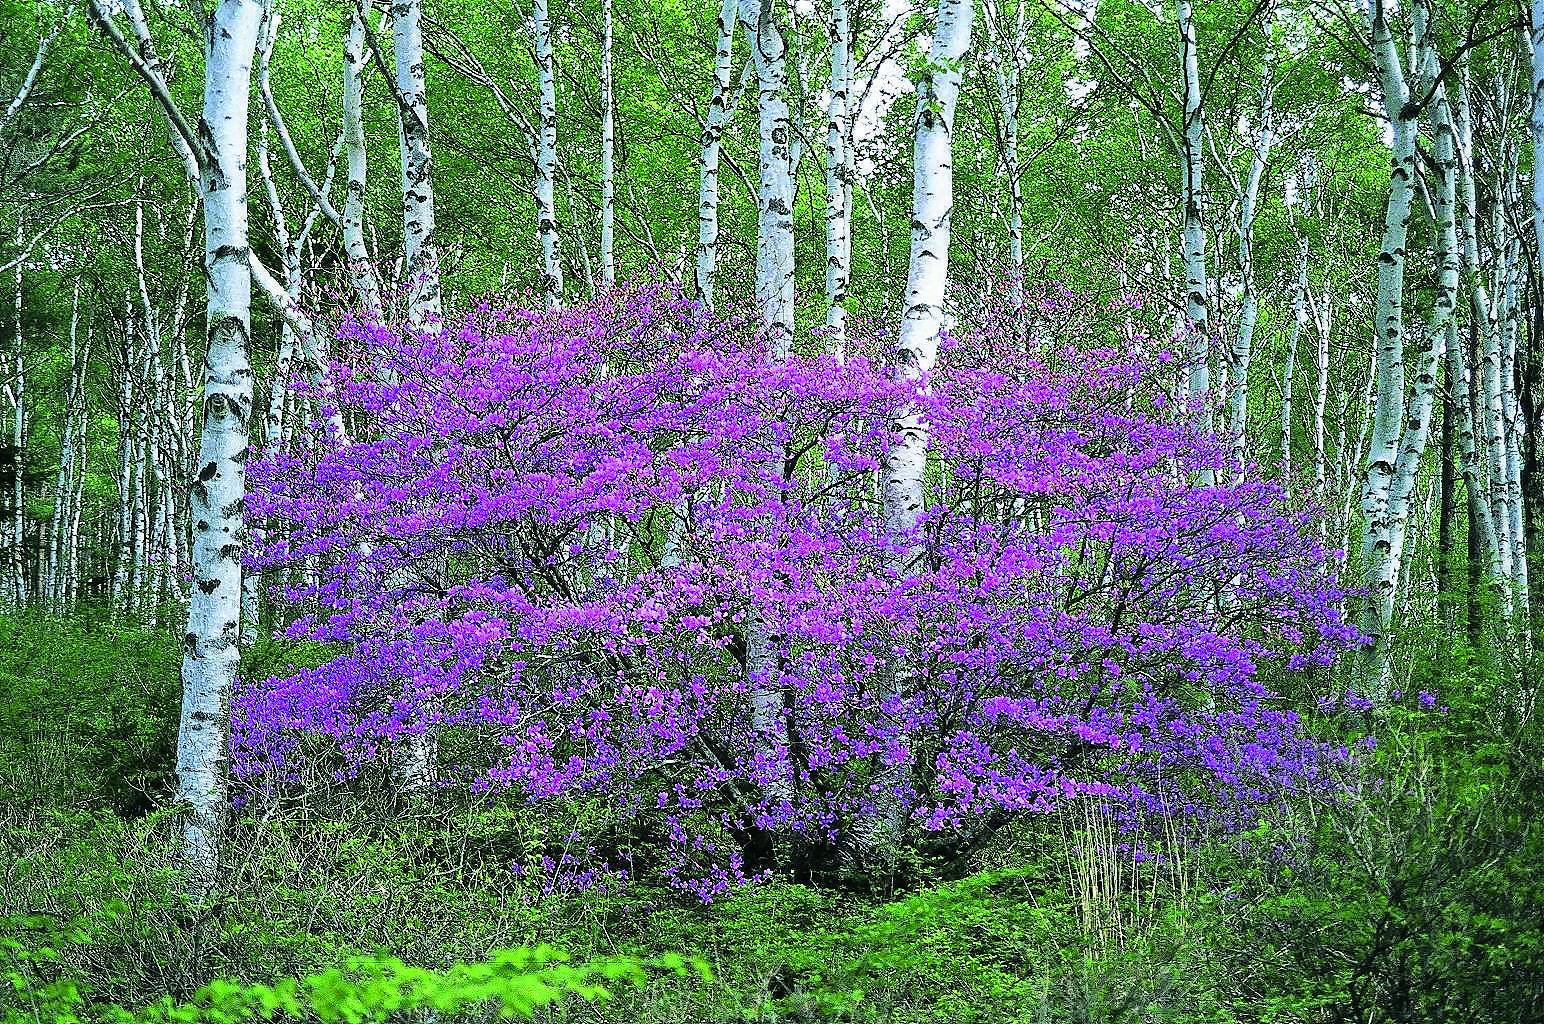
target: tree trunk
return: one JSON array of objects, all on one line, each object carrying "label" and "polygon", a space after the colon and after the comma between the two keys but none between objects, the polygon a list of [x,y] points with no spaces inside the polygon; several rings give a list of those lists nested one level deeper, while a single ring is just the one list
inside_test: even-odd
[{"label": "tree trunk", "polygon": [[[12,503],[8,558],[7,597],[17,611],[25,608],[28,599],[25,568],[25,504],[24,481],[26,462],[26,418],[25,391],[26,373],[23,336],[23,262],[18,260],[14,272],[13,342],[9,390],[12,401],[11,441],[14,463],[10,498]],[[23,231],[19,217],[16,228],[16,240],[18,252],[22,249]]]},{"label": "tree trunk", "polygon": [[540,113],[536,192],[538,231],[543,260],[542,290],[546,306],[549,310],[561,307],[564,288],[561,246],[555,203],[555,187],[557,168],[557,117],[554,55],[551,43],[551,30],[547,0],[535,0],[533,7],[536,58],[540,85]]},{"label": "tree trunk", "polygon": [[409,323],[420,330],[441,312],[440,272],[438,256],[422,33],[421,28],[422,0],[393,0],[391,8],[395,64],[395,87],[399,105],[404,231],[404,273],[407,277]]},{"label": "tree trunk", "polygon": [[[744,0],[741,11],[749,36],[758,85],[760,179],[756,273],[756,298],[766,355],[771,361],[784,361],[791,353],[794,322],[792,184],[786,46],[777,19],[776,0]],[[793,789],[787,757],[788,737],[778,661],[781,637],[775,635],[762,609],[753,607],[746,635],[746,663],[753,742],[752,758],[762,763],[767,780],[763,790],[769,803],[791,800]],[[781,478],[784,459],[775,451],[769,457],[771,475]]]},{"label": "tree trunk", "polygon": [[601,284],[607,290],[616,286],[615,241],[615,151],[613,57],[613,0],[602,0],[602,18],[603,26],[601,72],[602,141],[601,221],[600,240]]},{"label": "tree trunk", "polygon": [[714,278],[716,269],[719,228],[719,166],[721,142],[724,131],[732,116],[738,90],[731,90],[733,67],[733,42],[740,0],[723,0],[718,20],[718,34],[715,52],[713,92],[701,141],[698,233],[699,237],[696,251],[695,288],[697,297],[710,308],[714,305]]},{"label": "tree trunk", "polygon": [[830,97],[828,109],[826,178],[826,254],[825,283],[827,348],[840,361],[845,361],[847,345],[846,326],[846,304],[851,271],[851,220],[853,177],[851,154],[851,122],[849,103],[852,85],[851,30],[847,0],[832,0]]},{"label": "tree trunk", "polygon": [[[972,0],[940,0],[927,75],[919,81],[915,146],[911,244],[905,309],[894,354],[895,374],[901,383],[922,388],[937,359],[948,277],[953,203],[952,135],[963,61],[968,48],[973,18]],[[917,534],[924,511],[924,480],[929,429],[915,407],[902,407],[891,424],[892,446],[883,464],[883,511],[891,554],[888,569],[897,579],[919,571],[923,549]],[[859,822],[859,848],[865,860],[883,865],[892,862],[909,809],[902,797],[911,754],[902,734],[880,756],[871,790],[874,809]],[[907,676],[919,670],[916,664],[904,658],[892,667],[881,704],[892,705],[902,697]]]},{"label": "tree trunk", "polygon": [[365,14],[357,4],[351,11],[343,52],[342,120],[347,163],[347,180],[345,201],[339,226],[348,263],[349,278],[365,317],[379,317],[382,305],[378,275],[366,242],[364,228],[364,204],[367,184],[368,152],[363,125],[363,94],[365,70]]},{"label": "tree trunk", "polygon": [[1455,267],[1456,236],[1452,222],[1456,174],[1453,125],[1442,88],[1435,88],[1434,128],[1441,185],[1435,205],[1438,257],[1443,263],[1441,291],[1421,353],[1413,401],[1407,411],[1404,351],[1406,340],[1402,301],[1406,241],[1414,191],[1419,109],[1413,98],[1422,94],[1436,67],[1435,55],[1430,50],[1425,2],[1414,3],[1410,81],[1390,30],[1382,0],[1377,0],[1369,18],[1384,107],[1393,130],[1391,176],[1378,269],[1375,351],[1376,402],[1362,491],[1363,533],[1361,551],[1367,593],[1360,626],[1375,641],[1364,653],[1364,682],[1372,699],[1381,701],[1387,694],[1391,664],[1390,629],[1399,576],[1409,497],[1429,433],[1436,365],[1445,326],[1437,318],[1451,316],[1448,274]]},{"label": "tree trunk", "polygon": [[198,469],[189,495],[193,524],[193,579],[182,670],[184,691],[178,741],[179,799],[192,808],[185,827],[183,853],[192,883],[205,889],[216,881],[219,843],[226,807],[226,752],[230,698],[240,657],[241,559],[247,535],[243,508],[253,386],[249,355],[251,278],[248,263],[246,147],[252,63],[263,4],[260,0],[220,0],[206,26],[204,103],[199,125],[201,180],[205,222],[204,268],[207,284],[207,350],[204,362],[203,420]]},{"label": "tree trunk", "polygon": [[776,16],[777,0],[742,0],[742,14],[750,39],[758,89],[760,191],[758,196],[757,299],[767,351],[774,359],[785,359],[791,350],[794,315],[794,280],[793,185],[786,46]]},{"label": "tree trunk", "polygon": [[[1230,461],[1234,482],[1241,482],[1248,459],[1247,440],[1247,411],[1248,379],[1252,356],[1252,340],[1258,317],[1259,300],[1254,271],[1254,233],[1261,183],[1275,140],[1272,117],[1274,90],[1267,70],[1261,106],[1261,123],[1243,193],[1237,226],[1238,246],[1238,263],[1243,295],[1238,327],[1228,357],[1228,432],[1230,443]],[[1288,397],[1286,408],[1291,409]]]},{"label": "tree trunk", "polygon": [[1438,523],[1438,553],[1437,583],[1440,618],[1447,636],[1457,637],[1458,609],[1455,596],[1454,563],[1456,500],[1456,479],[1454,461],[1454,415],[1453,382],[1451,362],[1444,361],[1441,439],[1440,492]]},{"label": "tree trunk", "polygon": [[[1181,166],[1182,207],[1182,244],[1186,281],[1186,328],[1190,334],[1188,395],[1198,429],[1209,432],[1213,425],[1210,370],[1210,316],[1205,214],[1205,123],[1192,0],[1177,0],[1176,13],[1179,37],[1183,103]],[[1203,473],[1203,483],[1211,483],[1211,473]]]}]

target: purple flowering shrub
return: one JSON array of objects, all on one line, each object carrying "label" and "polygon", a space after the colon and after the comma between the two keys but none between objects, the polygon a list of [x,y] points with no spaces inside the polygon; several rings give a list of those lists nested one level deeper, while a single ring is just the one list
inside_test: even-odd
[{"label": "purple flowering shrub", "polygon": [[[665,876],[707,899],[741,878],[781,865],[814,872],[851,857],[854,820],[875,807],[880,762],[899,766],[909,845],[947,857],[965,857],[1016,814],[1092,797],[1135,823],[1155,813],[1226,825],[1306,787],[1328,786],[1336,760],[1255,677],[1264,661],[1323,665],[1354,643],[1311,525],[1266,482],[1197,487],[1198,470],[1223,466],[1225,446],[1174,421],[1160,376],[1123,351],[1024,353],[1019,332],[984,330],[948,349],[924,391],[899,387],[875,360],[801,357],[770,364],[745,321],[713,317],[664,287],[651,286],[554,313],[481,311],[425,336],[350,321],[340,331],[334,387],[356,439],[341,446],[318,427],[299,450],[267,453],[252,464],[251,513],[269,526],[250,563],[288,581],[278,588],[297,614],[287,633],[331,645],[335,658],[282,679],[252,680],[238,702],[232,739],[235,772],[257,784],[283,784],[320,738],[356,765],[382,760],[405,733],[455,730],[474,757],[441,768],[475,790],[509,789],[532,801],[603,795],[666,842]],[[915,538],[887,536],[877,490],[894,408],[918,402],[932,430],[926,509]],[[781,693],[788,740],[772,749],[751,734],[747,690],[771,685]],[[759,615],[776,647],[774,678],[747,678],[747,626]],[[903,572],[892,570],[894,544],[918,554]]]}]

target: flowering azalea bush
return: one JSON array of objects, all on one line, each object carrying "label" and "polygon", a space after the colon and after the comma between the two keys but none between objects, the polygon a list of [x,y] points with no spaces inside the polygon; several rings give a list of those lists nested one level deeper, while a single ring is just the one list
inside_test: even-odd
[{"label": "flowering azalea bush", "polygon": [[[899,801],[905,843],[946,856],[964,857],[1016,814],[1094,798],[1133,823],[1156,813],[1225,827],[1302,788],[1328,786],[1336,760],[1256,678],[1265,660],[1324,665],[1355,642],[1310,523],[1267,482],[1197,484],[1225,464],[1226,446],[1185,427],[1145,356],[1025,344],[1022,331],[985,329],[950,345],[924,389],[897,385],[879,361],[801,356],[770,363],[746,322],[712,316],[667,288],[651,286],[553,313],[484,309],[427,335],[350,321],[341,329],[332,387],[355,437],[346,445],[319,426],[299,450],[268,452],[252,465],[251,514],[268,525],[250,566],[269,570],[297,614],[287,632],[329,645],[331,660],[282,679],[254,680],[238,702],[232,749],[238,775],[281,786],[321,737],[357,765],[388,757],[404,735],[458,730],[475,756],[441,770],[474,789],[511,788],[533,801],[600,794],[668,840],[667,876],[707,899],[737,879],[781,865],[814,869],[852,856],[860,818]],[[887,534],[878,491],[895,410],[911,402],[930,426],[927,505],[913,537]],[[776,692],[783,720],[774,737],[753,731],[750,695]],[[754,624],[773,646],[769,670],[746,654]]]}]

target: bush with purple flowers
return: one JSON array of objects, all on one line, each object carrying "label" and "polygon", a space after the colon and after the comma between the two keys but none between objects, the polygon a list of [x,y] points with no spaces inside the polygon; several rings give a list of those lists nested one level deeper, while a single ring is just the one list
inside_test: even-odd
[{"label": "bush with purple flowers", "polygon": [[[988,327],[951,341],[924,389],[897,386],[879,358],[767,360],[745,320],[714,317],[666,287],[635,288],[555,313],[483,309],[425,335],[349,321],[340,331],[331,395],[354,428],[346,445],[318,426],[297,450],[267,452],[251,466],[251,513],[270,527],[252,558],[296,614],[286,632],[331,646],[334,658],[282,678],[250,679],[234,713],[233,765],[254,786],[284,786],[325,749],[344,775],[387,757],[408,734],[455,731],[474,755],[442,770],[472,790],[510,789],[535,802],[598,793],[669,841],[663,875],[707,901],[737,881],[783,867],[815,876],[861,854],[854,824],[891,800],[905,808],[904,844],[951,861],[975,851],[1014,816],[1085,798],[1111,807],[1126,826],[1160,814],[1196,831],[1252,823],[1290,793],[1331,786],[1343,754],[1310,738],[1300,717],[1257,679],[1262,665],[1324,665],[1356,643],[1308,514],[1289,510],[1275,486],[1257,479],[1201,485],[1202,471],[1224,469],[1227,446],[1188,427],[1166,366],[1145,343],[1078,353],[1029,332]],[[896,408],[914,402],[931,429],[926,506],[914,537],[888,534],[877,490]],[[748,693],[778,693],[784,717],[774,744],[752,732]],[[754,634],[771,637],[771,671],[747,671]]]}]

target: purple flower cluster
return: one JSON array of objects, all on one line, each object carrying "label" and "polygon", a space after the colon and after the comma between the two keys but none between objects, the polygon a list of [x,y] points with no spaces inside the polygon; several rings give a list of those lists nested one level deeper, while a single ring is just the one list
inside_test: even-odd
[{"label": "purple flower cluster", "polygon": [[[251,514],[270,525],[250,564],[268,571],[297,615],[287,633],[330,645],[332,660],[282,679],[250,680],[237,705],[232,754],[237,774],[262,785],[295,772],[294,760],[320,740],[358,764],[387,755],[395,739],[427,729],[465,729],[482,759],[455,767],[474,788],[510,787],[534,801],[597,792],[662,823],[673,857],[665,873],[706,900],[746,876],[742,838],[771,831],[842,845],[857,815],[899,796],[914,834],[968,835],[988,813],[1043,810],[1089,797],[1134,820],[1150,814],[1248,821],[1284,794],[1329,784],[1336,759],[1256,677],[1263,662],[1322,666],[1356,643],[1307,513],[1292,513],[1269,482],[1198,486],[1201,470],[1226,465],[1226,445],[1181,423],[1166,368],[1144,347],[1080,351],[990,326],[950,343],[925,387],[899,386],[877,358],[767,360],[746,321],[713,317],[669,288],[645,286],[554,313],[484,309],[428,334],[348,321],[341,329],[332,379],[355,440],[343,446],[318,426],[299,450],[267,453],[251,466]],[[930,431],[926,508],[914,537],[889,535],[877,488],[895,409],[920,406]],[[788,742],[772,750],[752,733],[747,690],[771,686],[781,691]],[[747,678],[744,645],[753,620],[774,640],[773,678]],[[871,783],[884,760],[902,767],[898,793],[878,794]],[[920,555],[897,572],[896,548]]]}]

